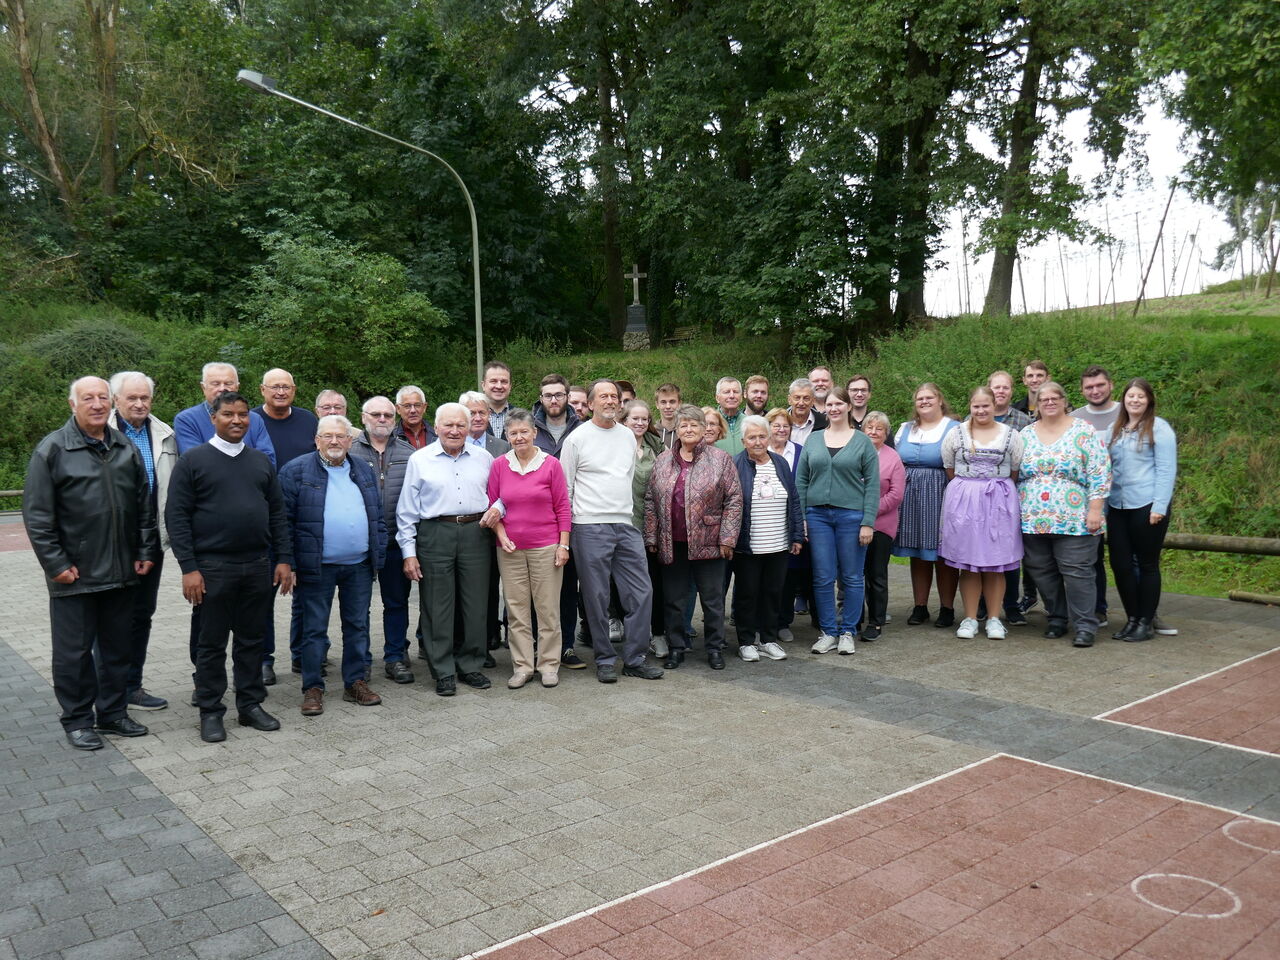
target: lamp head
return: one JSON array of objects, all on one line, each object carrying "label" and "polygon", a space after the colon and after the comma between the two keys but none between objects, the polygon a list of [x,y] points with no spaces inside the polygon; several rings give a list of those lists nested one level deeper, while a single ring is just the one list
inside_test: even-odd
[{"label": "lamp head", "polygon": [[242,69],[237,73],[237,82],[247,86],[261,93],[272,94],[276,93],[276,83],[274,79],[252,70]]}]

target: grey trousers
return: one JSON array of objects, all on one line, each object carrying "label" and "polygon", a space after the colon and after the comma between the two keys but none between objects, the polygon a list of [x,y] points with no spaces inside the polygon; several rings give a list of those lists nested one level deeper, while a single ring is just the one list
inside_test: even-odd
[{"label": "grey trousers", "polygon": [[571,543],[579,578],[579,590],[591,636],[597,666],[615,664],[617,656],[609,639],[608,614],[611,580],[616,585],[624,616],[623,659],[627,666],[643,664],[650,640],[652,593],[643,539],[639,531],[629,524],[574,524],[571,535]]},{"label": "grey trousers", "polygon": [[[416,550],[423,576],[419,588],[423,640],[432,674],[437,678],[481,671],[487,650],[488,620],[486,608],[494,544],[492,533],[475,523],[459,524],[424,519],[417,524]],[[461,605],[462,636],[455,636],[455,601]]]},{"label": "grey trousers", "polygon": [[1032,577],[1041,594],[1049,621],[1065,625],[1070,618],[1077,632],[1097,633],[1099,625],[1096,611],[1097,589],[1094,567],[1098,552],[1098,538],[1092,535],[1024,534],[1024,568]]}]

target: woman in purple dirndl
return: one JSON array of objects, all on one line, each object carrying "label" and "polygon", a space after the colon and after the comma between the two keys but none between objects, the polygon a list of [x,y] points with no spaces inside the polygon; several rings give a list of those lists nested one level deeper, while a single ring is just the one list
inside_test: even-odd
[{"label": "woman in purple dirndl", "polygon": [[950,480],[944,493],[938,554],[948,566],[958,569],[964,616],[955,634],[961,638],[972,638],[977,634],[979,600],[985,595],[987,611],[986,634],[991,639],[1004,639],[1007,630],[996,614],[1002,607],[1005,584],[1004,572],[1018,567],[1023,555],[1019,496],[1015,486],[1022,455],[1023,440],[1016,430],[994,420],[994,398],[989,387],[980,386],[970,395],[970,418],[944,438],[942,449],[943,464]]}]

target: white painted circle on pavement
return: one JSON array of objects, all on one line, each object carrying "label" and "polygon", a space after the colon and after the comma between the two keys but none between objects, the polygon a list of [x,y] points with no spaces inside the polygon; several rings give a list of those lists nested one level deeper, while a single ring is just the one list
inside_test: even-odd
[{"label": "white painted circle on pavement", "polygon": [[[1213,881],[1189,875],[1170,873],[1150,873],[1137,878],[1131,882],[1130,887],[1134,895],[1144,903],[1156,909],[1183,917],[1213,919],[1223,919],[1234,915],[1242,909],[1242,902],[1236,894],[1226,887]],[[1190,881],[1210,887],[1221,892],[1230,898],[1232,905],[1229,910],[1213,913],[1203,913],[1181,910],[1158,903],[1143,895],[1140,888],[1144,881],[1156,880],[1165,878]]]},{"label": "white painted circle on pavement", "polygon": [[1250,826],[1263,828],[1272,827],[1276,832],[1276,840],[1280,843],[1280,827],[1250,818],[1239,818],[1228,823],[1222,827],[1222,832],[1231,840],[1243,846],[1262,852],[1272,854],[1280,854],[1280,848],[1268,847],[1252,843],[1237,836],[1232,833],[1232,828],[1240,826]]}]

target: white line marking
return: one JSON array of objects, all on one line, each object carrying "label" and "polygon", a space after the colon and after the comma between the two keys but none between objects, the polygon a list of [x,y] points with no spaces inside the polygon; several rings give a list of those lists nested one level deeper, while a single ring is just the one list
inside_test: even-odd
[{"label": "white line marking", "polygon": [[[1142,902],[1156,909],[1179,916],[1192,918],[1219,919],[1228,918],[1240,912],[1242,905],[1240,897],[1223,885],[1206,879],[1184,874],[1168,873],[1151,873],[1134,879],[1130,884],[1131,891]],[[1144,880],[1170,878],[1188,880],[1207,885],[1229,896],[1233,902],[1230,910],[1216,913],[1201,913],[1175,909],[1155,902],[1142,894],[1138,887]]]},{"label": "white line marking", "polygon": [[1223,834],[1236,843],[1254,850],[1270,854],[1280,854],[1280,848],[1271,848],[1259,846],[1248,842],[1232,835],[1230,831],[1232,827],[1242,824],[1247,824],[1251,822],[1251,818],[1242,818],[1230,822],[1222,827]]},{"label": "white line marking", "polygon": [[998,753],[983,758],[877,799],[868,802],[732,854],[679,875],[524,933],[504,941],[463,956],[458,960],[475,960],[506,947],[600,912],[608,908],[653,892],[794,837],[856,813],[905,795],[1002,757],[1007,758],[1011,755]]},{"label": "white line marking", "polygon": [[1092,719],[1100,720],[1105,719],[1110,715],[1179,689],[1199,681],[1276,652],[1280,647],[1276,647],[1271,649],[1201,675],[1139,699],[1096,715]]},{"label": "white line marking", "polygon": [[1280,755],[1274,752],[1239,745],[1217,740],[1212,740],[1187,734],[1166,730],[1141,723],[1111,719],[1104,717],[1095,717],[1093,719],[1119,726],[1150,731],[1168,736],[1173,736],[1218,747],[1241,751],[1257,755],[1275,758]]}]

